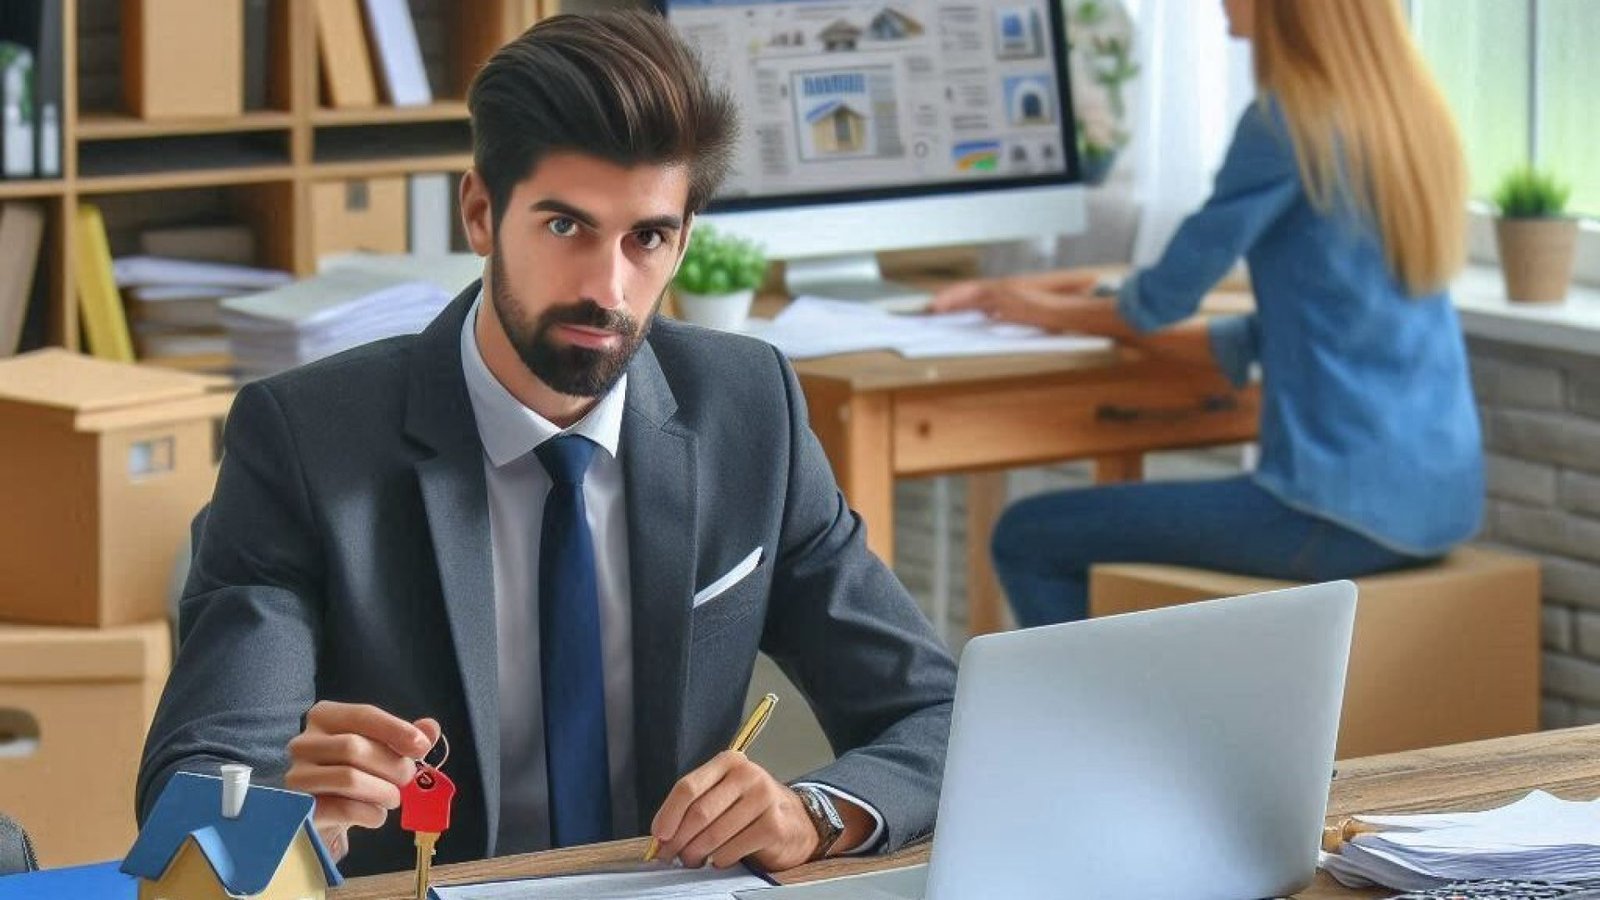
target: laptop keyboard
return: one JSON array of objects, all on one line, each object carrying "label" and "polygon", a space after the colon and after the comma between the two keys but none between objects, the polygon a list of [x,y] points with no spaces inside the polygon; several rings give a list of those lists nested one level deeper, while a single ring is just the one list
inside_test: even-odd
[{"label": "laptop keyboard", "polygon": [[1393,900],[1495,900],[1600,900],[1600,882],[1569,883],[1561,884],[1541,882],[1490,880],[1491,881],[1460,882],[1441,888],[1398,895]]}]

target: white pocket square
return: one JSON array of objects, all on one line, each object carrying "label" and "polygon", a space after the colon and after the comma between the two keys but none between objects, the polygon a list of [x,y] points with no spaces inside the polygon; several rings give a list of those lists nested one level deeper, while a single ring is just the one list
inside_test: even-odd
[{"label": "white pocket square", "polygon": [[758,547],[729,571],[695,594],[692,601],[692,607],[697,608],[724,593],[756,569],[763,558],[764,548]]}]

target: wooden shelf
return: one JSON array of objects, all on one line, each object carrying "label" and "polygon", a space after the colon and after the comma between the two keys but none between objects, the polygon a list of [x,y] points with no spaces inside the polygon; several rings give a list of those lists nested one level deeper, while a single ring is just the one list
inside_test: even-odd
[{"label": "wooden shelf", "polygon": [[312,166],[314,180],[352,179],[411,174],[421,172],[464,172],[473,165],[472,153],[457,153],[421,156],[399,157],[388,159],[370,159],[317,163]]},{"label": "wooden shelf", "polygon": [[[62,19],[61,74],[62,178],[0,180],[0,201],[33,197],[50,208],[50,232],[40,274],[49,278],[47,341],[77,350],[81,346],[74,260],[83,252],[67,200],[92,202],[103,210],[114,252],[132,252],[138,234],[149,228],[211,222],[239,223],[253,231],[260,263],[306,276],[317,270],[316,214],[312,188],[317,182],[467,171],[472,166],[470,114],[463,93],[473,74],[496,48],[532,24],[524,0],[408,0],[436,102],[417,107],[325,108],[321,102],[316,14],[319,0],[266,0],[265,104],[242,113],[148,121],[128,113],[122,85],[121,46],[134,20],[117,15],[118,0],[29,0],[59,5]],[[182,56],[182,44],[164,50]],[[563,0],[542,4],[558,11]]]},{"label": "wooden shelf", "polygon": [[19,179],[17,180],[0,180],[0,200],[46,197],[65,193],[65,182],[60,179]]},{"label": "wooden shelf", "polygon": [[85,177],[77,179],[78,191],[83,194],[105,194],[237,185],[292,180],[297,172],[291,165],[265,165],[227,168],[201,169]]},{"label": "wooden shelf", "polygon": [[292,113],[281,111],[252,111],[238,117],[183,119],[175,120],[145,120],[119,113],[85,113],[78,122],[76,129],[79,141],[96,141],[283,130],[291,128],[296,120]]},{"label": "wooden shelf", "polygon": [[316,108],[313,112],[310,120],[317,126],[341,126],[399,124],[416,122],[465,121],[469,118],[468,107],[464,101],[452,100],[437,102],[426,106],[400,107],[387,106],[353,109]]}]

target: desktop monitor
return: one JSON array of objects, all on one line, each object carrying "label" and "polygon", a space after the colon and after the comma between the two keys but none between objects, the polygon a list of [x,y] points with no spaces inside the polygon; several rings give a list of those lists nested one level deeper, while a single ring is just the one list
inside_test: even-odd
[{"label": "desktop monitor", "polygon": [[699,53],[713,81],[730,89],[740,113],[741,135],[729,176],[705,217],[715,228],[759,241],[771,258],[786,260],[790,293],[914,305],[918,292],[882,281],[876,255],[879,251],[1002,241],[1081,232],[1084,215],[1060,3],[1049,0],[657,0],[670,23]]}]

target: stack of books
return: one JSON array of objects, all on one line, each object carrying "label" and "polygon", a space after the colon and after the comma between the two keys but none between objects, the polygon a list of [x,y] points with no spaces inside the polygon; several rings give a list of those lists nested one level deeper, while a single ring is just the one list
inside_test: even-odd
[{"label": "stack of books", "polygon": [[36,278],[44,237],[47,215],[44,204],[30,201],[0,201],[0,358],[9,356],[23,350],[31,312],[42,312],[45,298],[39,296],[48,279]]},{"label": "stack of books", "polygon": [[[322,71],[323,101],[330,108],[367,108],[383,102],[399,107],[424,106],[434,102],[434,92],[419,39],[419,25],[407,0],[315,0],[314,9]],[[494,50],[548,13],[546,6],[558,7],[556,0],[500,0],[496,3],[474,0],[472,14],[464,17],[458,40],[469,59],[487,60]]]},{"label": "stack of books", "polygon": [[112,263],[116,285],[123,293],[134,349],[139,360],[192,371],[225,372],[232,367],[222,316],[223,299],[290,284],[293,279],[289,272],[233,264],[142,255],[119,258]]}]

